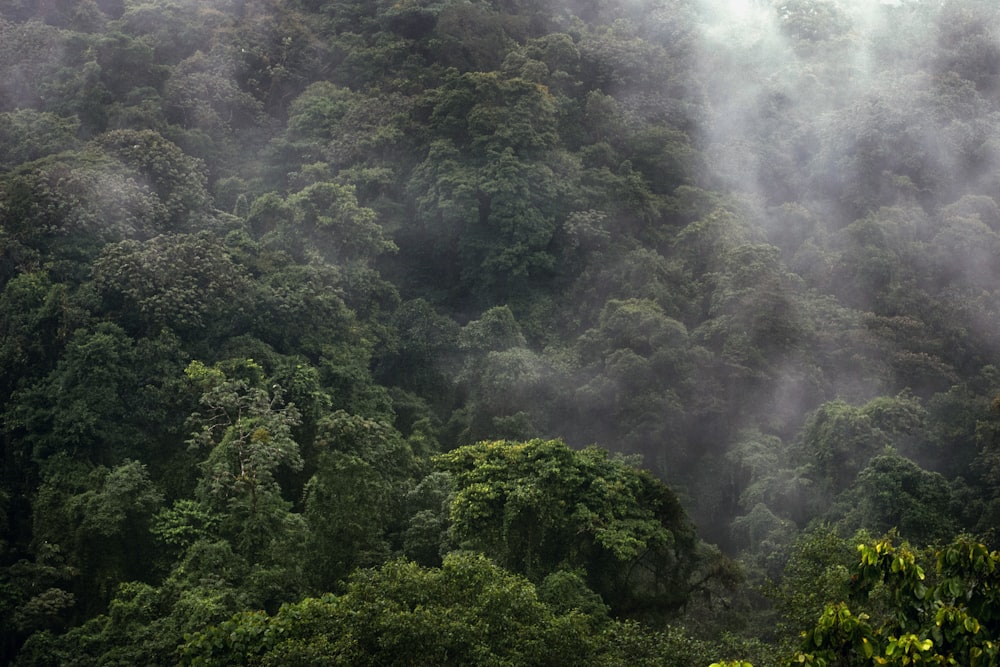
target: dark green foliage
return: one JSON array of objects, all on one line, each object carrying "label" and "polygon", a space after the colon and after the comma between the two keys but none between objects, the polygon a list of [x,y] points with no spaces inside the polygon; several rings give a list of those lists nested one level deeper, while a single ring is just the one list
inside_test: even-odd
[{"label": "dark green foliage", "polygon": [[581,610],[557,611],[540,601],[534,587],[524,578],[505,571],[480,554],[456,553],[446,558],[440,569],[426,569],[405,561],[391,561],[378,570],[358,571],[342,596],[328,595],[285,606],[274,616],[250,611],[190,637],[181,650],[182,664],[242,665],[319,664],[348,665],[480,665],[497,664],[536,665],[569,663],[583,665],[608,664],[602,660],[600,636],[592,634],[593,619]]},{"label": "dark green foliage", "polygon": [[220,367],[209,368],[199,362],[193,362],[184,372],[201,393],[199,411],[193,414],[190,421],[194,429],[189,445],[205,457],[199,465],[201,474],[196,490],[197,499],[220,516],[220,533],[232,542],[238,553],[250,559],[260,558],[264,552],[298,537],[301,527],[301,517],[290,512],[291,504],[282,497],[277,475],[281,466],[298,471],[303,464],[298,445],[292,438],[292,428],[299,424],[300,416],[294,405],[283,404],[280,386],[275,385],[271,391],[264,389],[259,367],[249,361],[242,367],[236,367],[237,379],[229,379]]},{"label": "dark green foliage", "polygon": [[119,326],[103,322],[94,330],[78,329],[69,341],[56,367],[44,378],[16,392],[4,416],[6,429],[30,447],[31,456],[38,464],[54,454],[66,453],[94,463],[112,464],[136,450],[140,437],[132,410],[138,407],[144,382],[140,379],[135,343]]},{"label": "dark green foliage", "polygon": [[902,536],[918,543],[937,544],[953,536],[957,527],[954,519],[941,510],[952,506],[951,491],[945,478],[939,474],[922,470],[917,464],[891,452],[872,459],[858,475],[854,492],[846,495],[856,503],[854,512],[849,512],[846,520],[848,524],[855,522],[874,533],[880,533],[896,528]]},{"label": "dark green foliage", "polygon": [[304,488],[305,518],[310,528],[308,568],[316,590],[328,590],[358,567],[369,567],[386,560],[391,551],[389,537],[398,530],[402,521],[404,499],[413,481],[418,465],[409,446],[395,429],[376,421],[338,411],[320,421],[315,445],[320,449],[316,471]]},{"label": "dark green foliage", "polygon": [[[63,554],[66,564],[75,575],[67,584],[69,594],[56,599],[54,587],[37,601],[29,601],[20,610],[20,615],[28,614],[21,623],[32,630],[51,627],[44,616],[58,612],[60,606],[72,608],[75,600],[77,618],[85,618],[104,607],[119,584],[126,581],[150,578],[155,560],[155,548],[148,530],[150,518],[162,502],[162,496],[150,481],[145,466],[135,461],[127,461],[111,469],[74,463],[63,455],[48,460],[42,470],[42,482],[33,505],[36,563],[45,564],[53,552]],[[51,609],[46,612],[34,608],[41,604]]]},{"label": "dark green foliage", "polygon": [[877,398],[860,408],[852,407],[841,401],[827,403],[809,417],[802,431],[803,444],[824,480],[828,480],[834,493],[841,491],[874,456],[887,446],[906,447],[908,435],[918,433],[926,414],[919,402],[908,396],[902,395],[894,398],[885,397]]},{"label": "dark green foliage", "polygon": [[219,328],[213,320],[220,319],[226,322],[226,330],[230,330],[233,320],[243,318],[248,306],[243,303],[247,299],[250,283],[244,271],[234,263],[218,239],[210,235],[159,235],[145,242],[129,240],[107,245],[94,263],[94,284],[112,312],[119,311],[122,322],[138,316],[137,326],[140,332],[155,332],[165,328],[189,335],[194,331],[210,332]]},{"label": "dark green foliage", "polygon": [[971,578],[943,567],[916,587],[905,551],[884,546],[858,571],[866,617],[845,589],[855,530],[894,534],[987,564],[993,557],[972,539],[946,546],[957,531],[976,531],[992,545],[1000,512],[1000,376],[994,366],[1000,325],[1000,141],[1000,12],[987,0],[588,1],[44,0],[0,0],[0,664],[313,663],[775,665],[816,618],[800,661],[995,660],[984,639],[993,614]]},{"label": "dark green foliage", "polygon": [[98,138],[97,142],[107,153],[138,173],[145,184],[152,189],[164,206],[166,215],[162,224],[165,231],[185,231],[203,224],[209,199],[202,167],[199,161],[188,156],[178,147],[152,131],[122,131],[111,132]]},{"label": "dark green foliage", "polygon": [[6,170],[23,163],[66,150],[74,145],[79,124],[78,119],[60,117],[52,113],[40,112],[30,109],[21,109],[15,112],[5,112],[0,117],[0,152],[5,156],[0,166]]},{"label": "dark green foliage", "polygon": [[533,440],[525,443],[493,442],[459,448],[435,459],[439,468],[452,474],[455,491],[450,507],[451,539],[460,548],[474,548],[495,557],[503,566],[539,581],[561,568],[582,569],[589,586],[599,593],[617,614],[636,615],[669,613],[686,602],[691,589],[691,577],[699,565],[694,532],[673,493],[655,479],[594,448],[575,452],[559,441]]}]

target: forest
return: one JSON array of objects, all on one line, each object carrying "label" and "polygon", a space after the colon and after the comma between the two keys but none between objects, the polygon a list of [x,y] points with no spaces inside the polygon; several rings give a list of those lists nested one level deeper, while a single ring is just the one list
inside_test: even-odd
[{"label": "forest", "polygon": [[1000,4],[989,0],[0,0],[0,663],[22,666],[248,665],[745,667],[1000,664],[1000,199]]}]

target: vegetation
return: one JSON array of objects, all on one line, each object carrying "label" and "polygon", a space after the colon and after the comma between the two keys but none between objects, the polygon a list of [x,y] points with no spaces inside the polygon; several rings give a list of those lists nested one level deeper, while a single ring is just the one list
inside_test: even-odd
[{"label": "vegetation", "polygon": [[630,0],[622,2],[214,0],[0,0],[0,664],[28,665],[215,664],[804,665],[1000,665],[997,522],[1000,517],[1000,202],[1000,9],[987,0]]}]

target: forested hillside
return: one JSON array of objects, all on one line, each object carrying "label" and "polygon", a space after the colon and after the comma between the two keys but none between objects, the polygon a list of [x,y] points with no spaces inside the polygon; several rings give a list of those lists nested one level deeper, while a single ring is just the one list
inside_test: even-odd
[{"label": "forested hillside", "polygon": [[0,0],[0,663],[23,665],[708,665],[718,660],[757,665],[1000,664],[1000,407],[1000,4],[977,0]]}]

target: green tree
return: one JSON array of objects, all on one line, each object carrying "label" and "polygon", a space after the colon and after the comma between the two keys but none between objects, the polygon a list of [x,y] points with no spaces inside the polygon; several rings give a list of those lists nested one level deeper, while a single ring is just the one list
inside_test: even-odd
[{"label": "green tree", "polygon": [[0,164],[0,168],[8,170],[18,165],[55,153],[62,152],[75,147],[79,120],[71,117],[67,118],[46,112],[39,112],[32,109],[20,109],[16,111],[0,113],[0,151],[4,156]]},{"label": "green tree", "polygon": [[479,319],[471,321],[458,333],[458,348],[465,355],[455,377],[459,391],[466,397],[464,410],[453,415],[452,425],[462,427],[456,437],[464,444],[491,437],[529,437],[538,430],[532,422],[542,423],[550,400],[551,366],[543,357],[530,350],[520,325],[509,306],[497,306],[484,311]]},{"label": "green tree", "polygon": [[537,83],[492,72],[449,73],[443,86],[429,93],[427,102],[432,140],[425,160],[414,169],[407,188],[416,201],[419,222],[432,239],[427,265],[438,267],[457,261],[457,272],[443,278],[456,277],[464,289],[474,291],[486,305],[502,301],[512,295],[522,295],[528,286],[554,268],[550,245],[555,234],[559,200],[567,185],[560,180],[565,165],[557,148],[556,105],[550,93]]},{"label": "green tree", "polygon": [[207,180],[202,162],[184,153],[182,149],[153,130],[115,130],[99,137],[95,140],[102,149],[136,172],[158,198],[165,210],[165,216],[161,223],[163,231],[186,231],[198,229],[204,224],[210,212],[211,199],[207,189]]},{"label": "green tree", "polygon": [[798,40],[818,41],[836,38],[851,29],[851,20],[837,3],[830,0],[782,0],[774,4],[783,30]]},{"label": "green tree", "polygon": [[764,586],[764,594],[772,601],[779,616],[779,632],[786,645],[793,645],[802,629],[811,626],[831,601],[846,600],[850,594],[850,573],[857,560],[857,543],[871,539],[868,533],[861,532],[851,537],[843,537],[830,525],[817,522],[802,532],[787,546],[782,572]]},{"label": "green tree", "polygon": [[742,432],[726,454],[727,461],[733,465],[734,479],[739,495],[738,502],[740,509],[747,510],[762,505],[779,510],[784,517],[800,525],[806,523],[817,511],[813,488],[815,482],[810,477],[809,461],[801,458],[792,446],[787,445],[777,436],[767,435],[755,429],[749,429]]},{"label": "green tree", "polygon": [[574,422],[566,426],[576,439],[587,438],[608,445],[613,442],[624,452],[646,454],[667,472],[683,462],[687,455],[680,435],[687,417],[681,396],[688,387],[691,358],[691,345],[687,328],[679,321],[668,316],[662,307],[652,299],[610,299],[604,303],[596,324],[577,339],[576,345],[583,371],[577,385],[572,387]]},{"label": "green tree", "polygon": [[[226,2],[211,6],[191,5],[181,2],[129,2],[125,8],[120,19],[123,31],[139,38],[153,49],[155,62],[167,65],[175,65],[198,50],[208,53],[212,47],[212,36],[232,25],[237,3]],[[227,7],[234,11],[227,11]]]},{"label": "green tree", "polygon": [[67,335],[82,325],[88,316],[85,306],[72,298],[71,288],[65,284],[57,283],[44,271],[23,271],[14,276],[6,283],[0,296],[0,313],[4,314],[0,332],[0,375],[3,379],[2,395],[6,397],[16,386],[24,386],[30,380],[52,369],[65,345]]},{"label": "green tree", "polygon": [[14,254],[19,246],[51,254],[55,266],[79,281],[83,270],[69,271],[70,267],[90,259],[101,244],[138,236],[152,235],[168,214],[163,203],[145,185],[140,177],[90,143],[81,152],[53,155],[20,167],[0,180],[0,210],[6,233],[6,254]]},{"label": "green tree", "polygon": [[261,103],[249,93],[241,89],[235,79],[235,65],[230,57],[216,49],[209,53],[196,52],[172,68],[171,76],[164,88],[164,110],[168,120],[174,121],[186,128],[202,130],[217,142],[232,137],[235,130],[254,126],[262,114]]},{"label": "green tree", "polygon": [[808,334],[803,315],[799,311],[798,280],[781,265],[777,247],[763,245],[740,245],[721,253],[719,271],[707,279],[714,285],[708,312],[709,318],[695,333],[706,340],[706,346],[719,350],[728,362],[748,367],[754,372],[767,371],[765,360],[775,357],[779,349],[782,355],[789,355],[802,345]]},{"label": "green tree", "polygon": [[136,325],[142,333],[153,333],[167,327],[187,337],[197,333],[224,335],[232,331],[249,307],[247,302],[250,280],[244,269],[237,265],[218,239],[206,233],[161,235],[145,241],[127,240],[106,246],[93,264],[94,282],[108,309],[124,322],[137,319]]},{"label": "green tree", "polygon": [[991,29],[1000,23],[1000,15],[992,4],[978,0],[970,0],[965,2],[947,2],[935,17],[938,46],[936,68],[944,72],[954,72],[975,85],[977,89],[990,93],[996,91],[1000,74],[1000,51],[987,37]]},{"label": "green tree", "polygon": [[663,483],[594,447],[575,452],[560,441],[533,440],[524,443],[486,442],[458,448],[436,458],[436,467],[453,475],[455,492],[450,509],[451,541],[461,548],[472,548],[491,555],[503,566],[537,581],[559,569],[583,569],[587,582],[617,614],[666,614],[683,605],[692,591],[692,576],[699,566],[694,531],[676,497]]},{"label": "green tree", "polygon": [[904,451],[912,448],[912,438],[923,428],[926,412],[918,399],[904,393],[894,397],[878,397],[859,407],[851,406],[841,400],[827,402],[808,416],[800,434],[806,457],[814,463],[818,476],[817,480],[835,494],[848,487],[872,458],[888,447],[895,446]]},{"label": "green tree", "polygon": [[453,488],[451,476],[447,473],[435,471],[426,476],[408,492],[405,501],[406,512],[408,519],[403,533],[402,552],[405,557],[421,565],[428,566],[440,565],[443,553],[450,552],[448,540],[448,519],[450,504],[450,498]]},{"label": "green tree", "polygon": [[379,569],[356,572],[343,595],[327,595],[284,606],[273,617],[260,612],[246,612],[191,636],[181,650],[183,665],[270,665],[291,664],[314,665],[486,665],[603,664],[600,637],[594,634],[594,619],[575,609],[559,613],[540,601],[534,586],[524,578],[501,569],[481,554],[455,553],[448,556],[440,568],[426,568],[404,561],[391,561]]},{"label": "green tree", "polygon": [[955,535],[957,526],[947,510],[952,504],[951,489],[946,479],[938,473],[929,472],[892,450],[874,457],[858,475],[854,488],[847,492],[847,503],[854,508],[847,512],[844,521],[848,526],[866,529],[876,534],[896,529],[901,536],[916,544],[937,544]]},{"label": "green tree", "polygon": [[460,334],[460,327],[454,320],[436,311],[430,303],[422,298],[411,301],[405,301],[393,312],[393,328],[398,334],[398,339],[391,342],[386,351],[380,357],[376,375],[382,383],[401,387],[418,393],[426,400],[436,406],[449,407],[453,392],[451,380],[447,371],[448,366],[441,362],[454,353]]},{"label": "green tree", "polygon": [[396,245],[384,237],[375,211],[358,205],[354,186],[322,182],[309,186],[289,198],[289,203],[303,232],[311,241],[311,246],[322,254],[331,263],[367,262],[384,253],[396,250]]},{"label": "green tree", "polygon": [[308,566],[316,590],[331,590],[357,567],[371,567],[387,560],[391,551],[390,537],[393,532],[398,532],[403,518],[403,501],[417,470],[412,452],[400,433],[384,423],[338,411],[320,421],[316,443],[320,451],[316,471],[305,486],[305,516],[309,529],[307,547],[310,553]]},{"label": "green tree", "polygon": [[108,31],[103,33],[94,45],[96,61],[100,68],[102,83],[114,99],[124,99],[136,89],[159,89],[169,74],[168,68],[155,62],[153,49],[142,40],[120,32]]},{"label": "green tree", "polygon": [[996,643],[997,608],[996,581],[1000,556],[969,537],[961,537],[938,550],[928,562],[906,545],[896,546],[888,539],[859,545],[860,560],[853,569],[852,580],[856,597],[861,601],[880,586],[889,602],[888,613],[874,617],[843,601],[826,607],[813,628],[805,633],[801,650],[792,657],[788,664],[861,666],[876,665],[949,664],[976,666],[998,664],[1000,649]]},{"label": "green tree", "polygon": [[312,84],[288,106],[289,121],[284,136],[272,142],[272,148],[287,164],[284,173],[305,171],[301,165],[321,164],[329,168],[339,181],[356,184],[367,206],[385,196],[396,197],[397,180],[405,174],[409,158],[400,159],[411,150],[405,136],[406,123],[415,101],[412,97],[393,92],[381,93],[374,91],[356,92],[327,81],[319,81]]},{"label": "green tree", "polygon": [[274,549],[281,549],[298,539],[303,529],[301,516],[291,513],[292,503],[283,497],[277,476],[280,469],[300,470],[303,464],[298,445],[292,438],[292,428],[299,423],[299,413],[295,406],[283,403],[281,388],[276,386],[270,391],[262,387],[263,379],[259,366],[249,361],[237,367],[238,376],[230,379],[221,367],[208,367],[200,362],[192,362],[185,371],[192,383],[202,391],[200,410],[191,416],[191,423],[196,428],[188,444],[207,455],[200,465],[201,473],[196,492],[199,500],[221,517],[220,533],[231,541],[238,552],[252,559],[274,556]]},{"label": "green tree", "polygon": [[58,549],[77,574],[67,588],[79,604],[76,610],[83,619],[104,608],[121,582],[132,580],[153,578],[158,558],[149,530],[151,518],[162,504],[163,496],[150,479],[146,467],[135,461],[126,461],[112,468],[76,463],[63,454],[48,460],[42,468],[42,481],[33,504],[33,536],[37,562],[44,563],[51,549]]},{"label": "green tree", "polygon": [[81,328],[74,333],[56,367],[45,377],[16,391],[4,414],[5,428],[31,448],[31,458],[38,463],[57,453],[67,453],[76,458],[98,464],[115,465],[124,457],[138,450],[142,438],[133,413],[144,390],[135,343],[119,326],[102,322],[93,329]]},{"label": "green tree", "polygon": [[[55,77],[67,55],[72,54],[75,49],[67,52],[70,34],[38,21],[23,22],[4,19],[0,19],[0,85],[0,109],[5,112],[15,112],[19,109],[40,109],[48,86],[39,86],[40,82],[49,81]],[[59,116],[71,117],[72,113]]]}]

